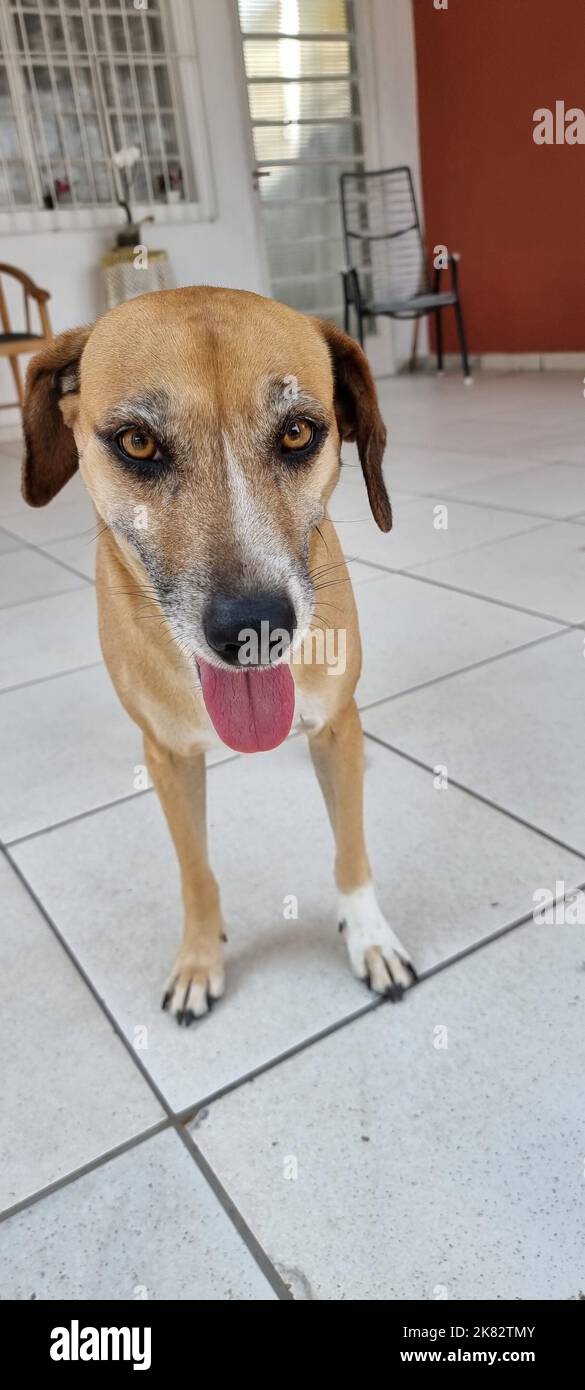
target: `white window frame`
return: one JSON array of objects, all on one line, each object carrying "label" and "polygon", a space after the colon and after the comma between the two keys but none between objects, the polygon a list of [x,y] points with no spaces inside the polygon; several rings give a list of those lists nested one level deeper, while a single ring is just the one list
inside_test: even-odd
[{"label": "white window frame", "polygon": [[[179,225],[216,220],[217,210],[196,37],[193,0],[163,0],[165,8],[165,19],[173,39],[173,52],[168,63],[173,67],[172,79],[177,89],[181,109],[178,113],[183,129],[198,195],[197,200],[178,203],[131,203],[133,222],[139,223],[151,217],[157,225]],[[0,213],[0,235],[110,228],[123,229],[122,210],[115,204],[82,208],[22,208]],[[0,23],[6,34],[10,18],[1,1]],[[28,152],[32,158],[32,144]]]}]

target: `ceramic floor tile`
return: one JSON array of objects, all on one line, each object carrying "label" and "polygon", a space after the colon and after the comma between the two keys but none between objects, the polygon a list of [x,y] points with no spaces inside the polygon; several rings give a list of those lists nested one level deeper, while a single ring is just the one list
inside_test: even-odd
[{"label": "ceramic floor tile", "polygon": [[359,585],[356,591],[363,653],[362,675],[358,689],[358,703],[362,706],[534,640],[545,634],[560,630],[556,625],[437,586],[399,575],[386,575],[374,570],[378,577],[375,582]]},{"label": "ceramic floor tile", "polygon": [[35,681],[99,661],[101,656],[97,630],[97,618],[95,593],[90,585],[79,587],[69,592],[2,609],[0,613],[0,691],[27,682]]},{"label": "ceramic floor tile", "polygon": [[[508,475],[517,470],[537,466],[530,456],[505,458],[498,455],[454,451],[442,446],[439,439],[436,444],[418,448],[414,445],[394,444],[390,438],[386,459],[386,472],[390,494],[395,486],[415,494],[428,494],[436,490],[459,492],[464,496],[466,488],[485,479],[492,481],[497,494],[498,480],[506,481]],[[497,495],[496,499],[497,505],[505,505]]]},{"label": "ceramic floor tile", "polygon": [[[558,428],[551,433],[547,433],[533,442],[532,448],[533,457],[553,463],[561,462],[577,465],[585,465],[585,446],[582,426],[575,420],[576,429],[570,433],[561,421]],[[581,394],[578,389],[577,396]]]},{"label": "ceramic floor tile", "polygon": [[0,556],[17,550],[21,548],[22,543],[19,539],[12,536],[0,528]]},{"label": "ceramic floor tile", "polygon": [[578,1299],[582,1292],[584,1239],[582,1090],[584,1065],[585,927],[529,925],[510,934],[420,986],[400,1008],[384,1006],[262,1076],[253,1084],[214,1103],[196,1120],[195,1138],[271,1260],[282,1272],[288,1269],[298,1299],[346,1301],[455,1300]]},{"label": "ceramic floor tile", "polygon": [[[371,520],[371,514],[361,468],[357,467],[348,467],[344,470],[328,504],[328,512],[334,523],[343,522],[353,523]],[[389,478],[387,477],[388,486],[390,491],[394,511],[401,509],[410,502],[418,500],[415,495],[391,486]]]},{"label": "ceramic floor tile", "polygon": [[0,758],[2,766],[0,789],[0,837],[7,841],[131,793],[144,783],[137,781],[144,758],[140,733],[121,707],[104,667],[100,665],[0,695]]},{"label": "ceramic floor tile", "polygon": [[585,507],[585,471],[568,465],[551,463],[547,465],[511,471],[506,475],[491,476],[479,482],[466,484],[459,482],[448,491],[464,501],[514,509],[551,518],[563,518],[576,513]]},{"label": "ceramic floor tile", "polygon": [[8,452],[4,447],[0,447],[0,521],[6,512],[13,512],[21,505],[21,460],[20,451]]},{"label": "ceramic floor tile", "polygon": [[83,579],[69,572],[34,550],[27,548],[23,548],[4,555],[0,555],[0,608],[71,590],[85,587]]},{"label": "ceramic floor tile", "polygon": [[376,581],[380,578],[380,572],[374,568],[358,561],[350,561],[347,565],[347,567],[354,590],[360,584]]},{"label": "ceramic floor tile", "polygon": [[336,529],[345,553],[352,558],[378,563],[392,569],[406,569],[442,560],[486,544],[501,537],[513,535],[547,525],[533,518],[514,513],[450,501],[446,495],[416,500],[396,508],[393,528],[390,534],[383,534],[372,520],[337,523]]},{"label": "ceramic floor tile", "polygon": [[[482,454],[491,453],[507,457],[513,455],[529,461],[536,457],[543,457],[537,452],[542,443],[542,434],[534,429],[534,421],[520,418],[516,413],[512,418],[503,418],[497,421],[489,417],[489,412],[477,410],[475,417],[445,419],[443,413],[422,418],[413,416],[410,421],[393,423],[392,436],[395,443],[431,446],[438,442],[443,447],[456,451]],[[554,434],[550,446],[556,444]]]},{"label": "ceramic floor tile", "polygon": [[70,567],[93,581],[95,580],[96,556],[96,541],[93,534],[84,533],[80,536],[76,536],[43,545],[43,552],[54,559]]},{"label": "ceramic floor tile", "polygon": [[450,776],[549,833],[571,845],[578,853],[585,853],[585,813],[581,773],[585,757],[583,632],[570,633],[478,669],[377,707],[364,715],[365,729],[430,765],[446,764]]},{"label": "ceramic floor tile", "polygon": [[67,488],[45,507],[34,509],[21,502],[14,510],[9,506],[2,514],[2,523],[5,529],[28,543],[42,546],[46,543],[77,535],[86,534],[89,538],[95,535],[102,524],[96,517],[95,511],[87,493],[75,493],[75,500],[68,500]]},{"label": "ceramic floor tile", "polygon": [[6,1221],[0,1228],[0,1298],[11,1300],[132,1300],[255,1301],[274,1300],[274,1293],[176,1133],[164,1132],[79,1179]]},{"label": "ceramic floor tile", "polygon": [[[210,857],[221,887],[227,934],[228,987],[225,999],[202,1022],[185,1031],[160,1010],[161,992],[177,951],[181,921],[178,872],[161,811],[153,795],[138,798],[15,846],[13,854],[130,1039],[145,1026],[149,1042],[142,1059],[174,1108],[183,1109],[369,1002],[367,990],[350,975],[342,936],[337,932],[330,832],[304,741],[297,739],[260,758],[242,758],[212,770],[208,788]],[[573,887],[585,878],[585,863],[454,789],[436,790],[431,775],[370,742],[367,747],[366,808],[369,848],[381,902],[422,970],[532,909],[534,888],[563,879]]]},{"label": "ceramic floor tile", "polygon": [[[0,694],[0,839],[8,842],[117,799],[132,796],[148,787],[141,732],[122,708],[103,664]],[[229,749],[219,748],[207,756],[210,765],[235,758]]]},{"label": "ceramic floor tile", "polygon": [[502,602],[514,604],[566,623],[579,623],[585,619],[585,540],[580,526],[572,523],[545,524],[530,533],[494,542],[479,549],[421,566],[417,572],[432,579]]},{"label": "ceramic floor tile", "polygon": [[163,1116],[159,1105],[56,938],[5,859],[0,860],[0,895],[2,902],[2,931],[0,938],[2,1005],[0,1012],[3,1111],[0,1174],[0,1210],[4,1210],[159,1121]]}]

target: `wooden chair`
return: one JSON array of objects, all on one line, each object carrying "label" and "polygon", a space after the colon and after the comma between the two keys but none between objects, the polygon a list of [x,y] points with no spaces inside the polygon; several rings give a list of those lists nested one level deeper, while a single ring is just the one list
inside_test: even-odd
[{"label": "wooden chair", "polygon": [[[22,410],[24,402],[24,389],[22,375],[18,358],[22,355],[34,352],[53,337],[47,306],[50,294],[37,286],[24,272],[13,266],[0,263],[0,358],[8,358],[17,391],[18,404]],[[25,324],[26,332],[13,332],[1,280],[4,274],[17,280],[22,285],[23,293]],[[31,328],[30,305],[31,298],[37,302],[42,333],[32,333]],[[12,403],[0,403],[0,408],[10,408]]]}]

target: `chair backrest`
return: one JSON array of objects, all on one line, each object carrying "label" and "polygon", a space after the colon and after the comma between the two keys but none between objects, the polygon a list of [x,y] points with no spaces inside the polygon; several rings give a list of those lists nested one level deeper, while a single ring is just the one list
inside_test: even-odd
[{"label": "chair backrest", "polygon": [[5,264],[0,264],[0,323],[3,334],[11,334],[13,325],[11,321],[7,302],[2,281],[3,275],[19,281],[22,286],[25,330],[29,334],[31,330],[30,317],[30,306],[26,288],[17,269]]},{"label": "chair backrest", "polygon": [[370,302],[399,302],[430,288],[428,265],[411,172],[409,166],[398,166],[390,169],[342,173],[340,180],[342,215],[347,266],[356,270],[360,279],[364,296]]}]

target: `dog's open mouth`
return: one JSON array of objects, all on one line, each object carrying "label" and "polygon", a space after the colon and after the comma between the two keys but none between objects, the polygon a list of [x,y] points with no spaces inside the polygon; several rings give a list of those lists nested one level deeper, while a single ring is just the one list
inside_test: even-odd
[{"label": "dog's open mouth", "polygon": [[219,737],[227,746],[241,753],[267,751],[276,747],[286,739],[292,725],[295,702],[295,689],[290,667],[286,664],[233,670],[221,669],[197,658],[203,697],[207,712]]}]

